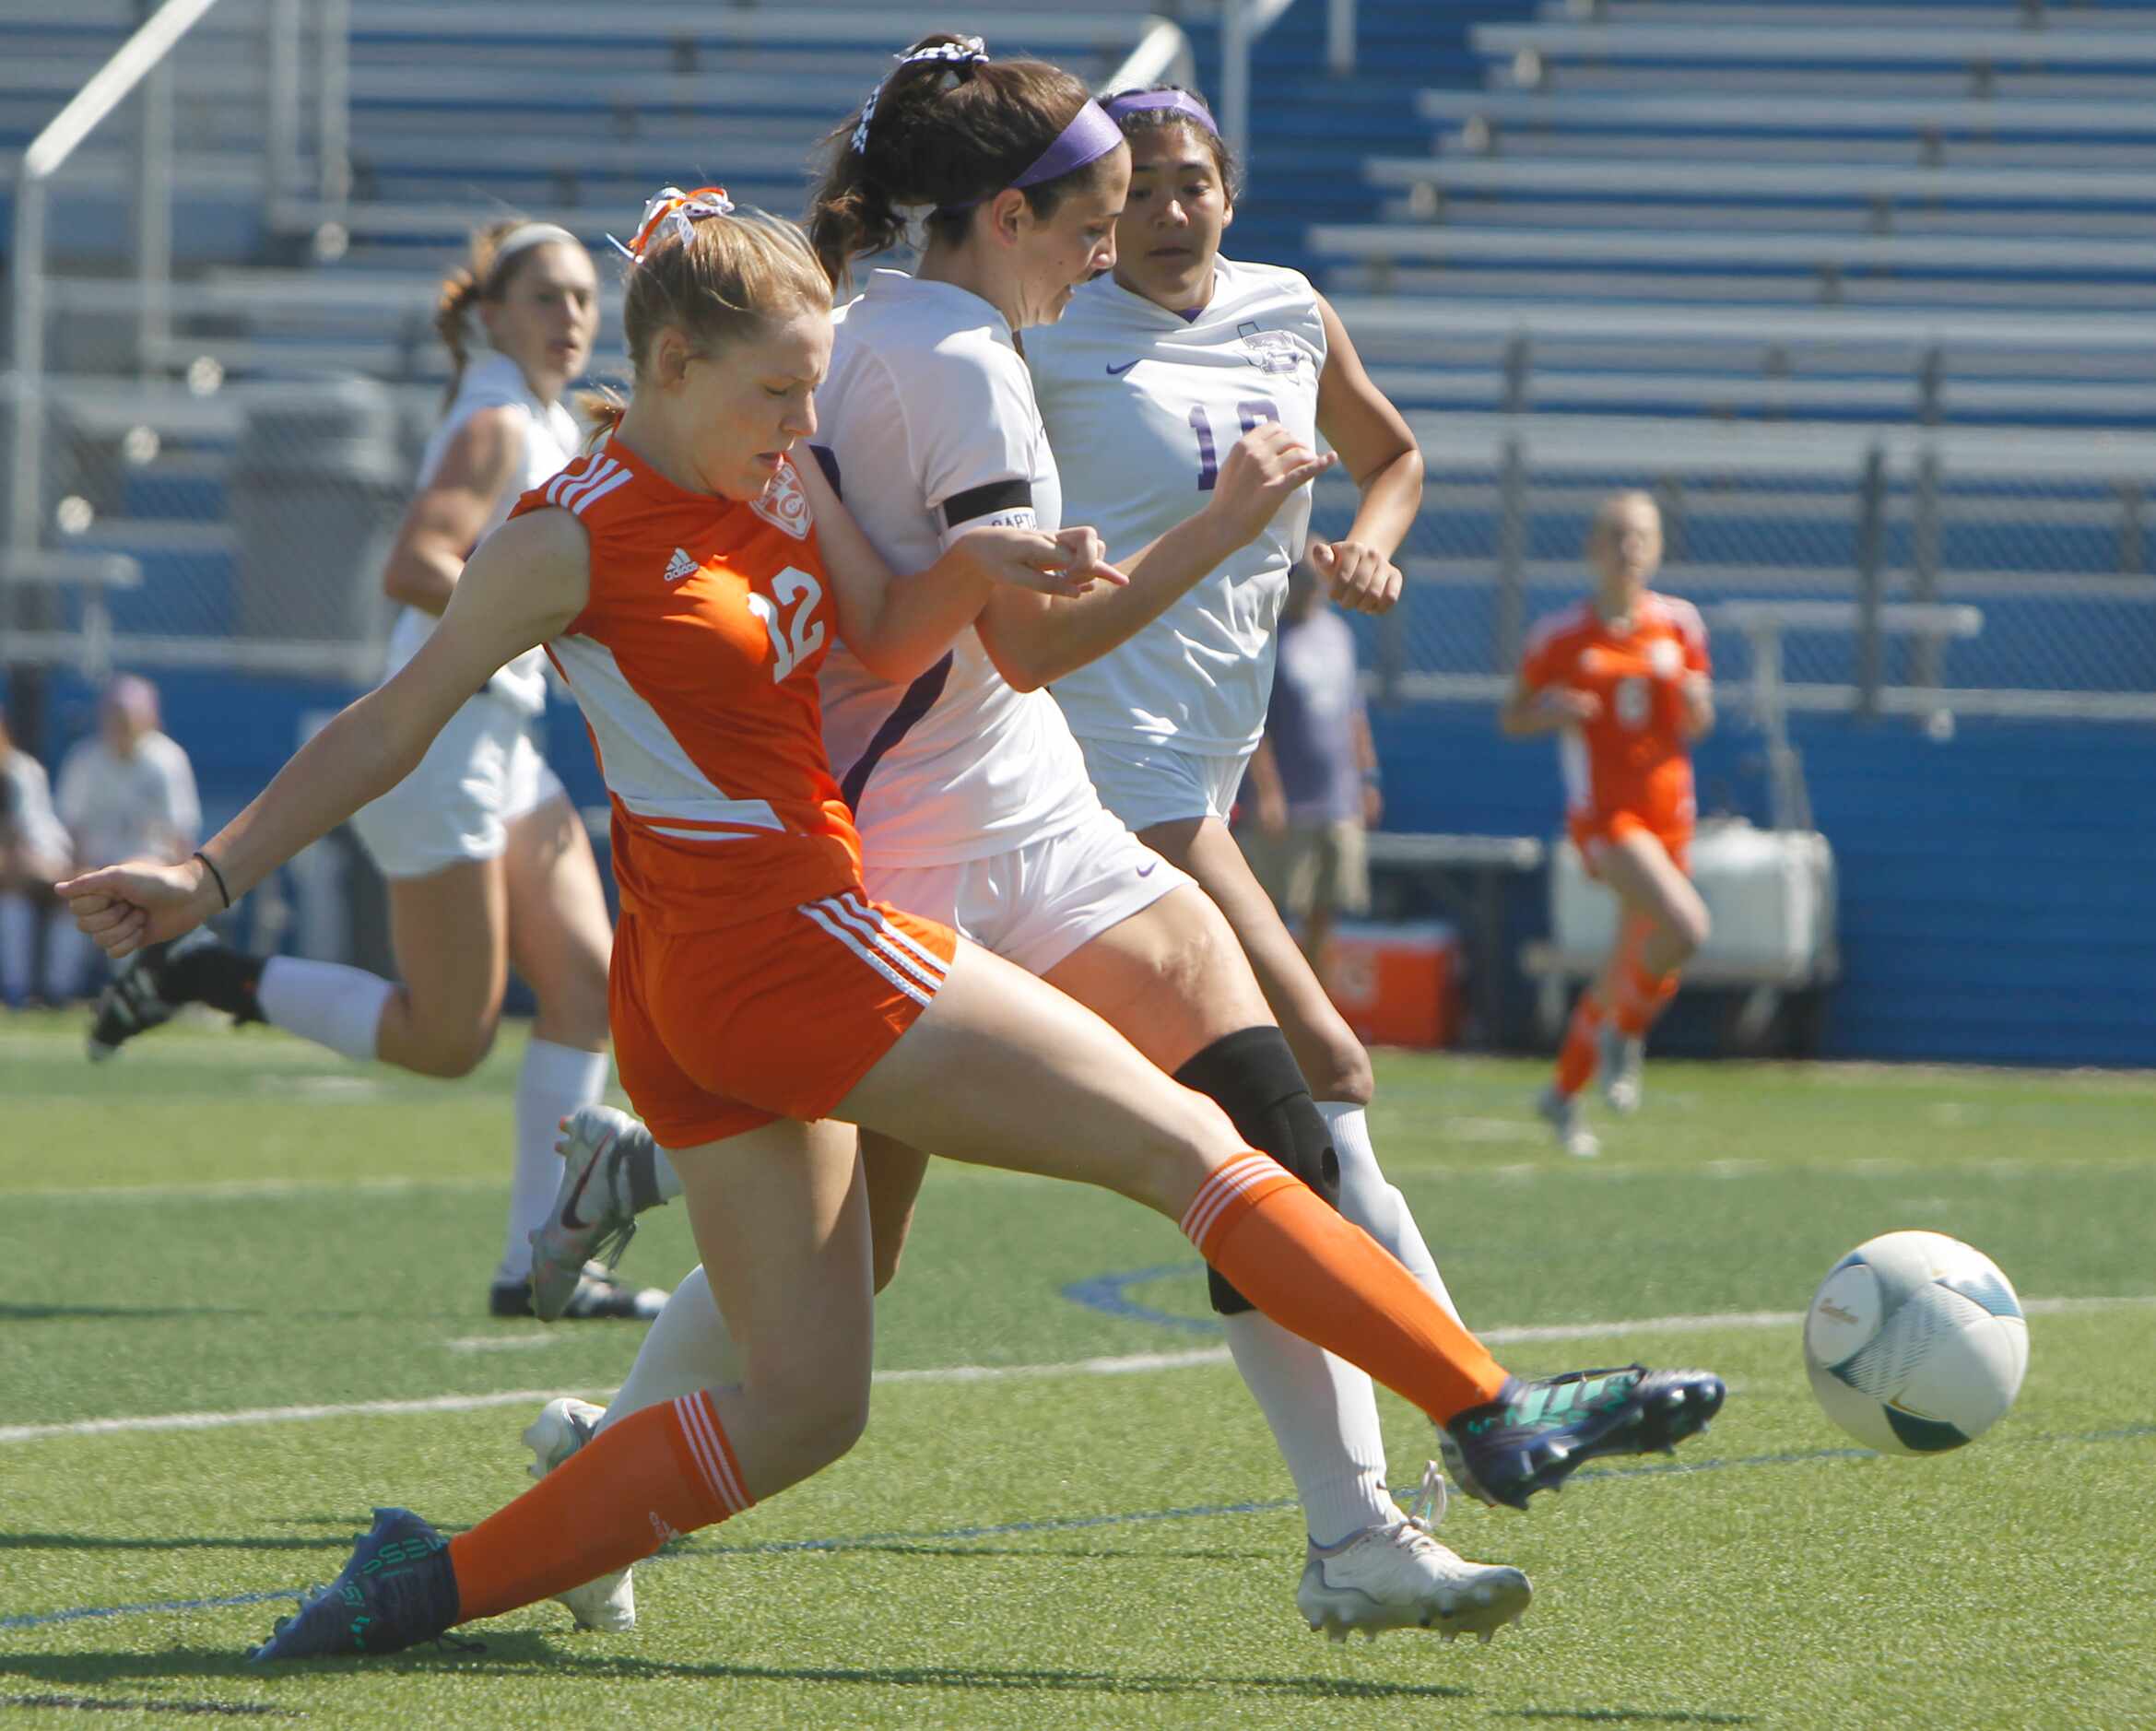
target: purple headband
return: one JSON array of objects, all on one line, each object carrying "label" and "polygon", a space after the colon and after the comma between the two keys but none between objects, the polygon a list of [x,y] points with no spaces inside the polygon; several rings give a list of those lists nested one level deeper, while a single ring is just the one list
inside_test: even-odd
[{"label": "purple headband", "polygon": [[1064,176],[1104,156],[1125,142],[1121,130],[1098,103],[1089,99],[1071,121],[1042,155],[1010,183],[1010,186],[1022,189]]},{"label": "purple headband", "polygon": [[1143,111],[1171,111],[1194,122],[1216,137],[1219,135],[1214,118],[1202,102],[1184,90],[1156,90],[1132,92],[1109,98],[1103,111],[1118,121],[1126,113]]},{"label": "purple headband", "polygon": [[[1022,189],[1064,176],[1101,158],[1125,142],[1121,130],[1097,102],[1090,99],[1036,160],[1007,183],[1010,188]],[[984,194],[970,199],[937,206],[935,216],[954,215],[984,203],[994,194]]]}]

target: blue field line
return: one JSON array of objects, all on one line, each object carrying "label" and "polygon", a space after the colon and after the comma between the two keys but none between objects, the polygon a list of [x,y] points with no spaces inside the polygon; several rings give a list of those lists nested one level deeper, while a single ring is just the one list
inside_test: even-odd
[{"label": "blue field line", "polygon": [[1160,1279],[1203,1272],[1204,1263],[1184,1261],[1129,1271],[1107,1273],[1065,1286],[1060,1296],[1080,1306],[1118,1319],[1141,1322],[1198,1335],[1219,1337],[1223,1331],[1217,1317],[1193,1316],[1158,1310],[1129,1298],[1127,1289]]},{"label": "blue field line", "polygon": [[[647,1560],[638,1567],[679,1557],[742,1557],[841,1551],[894,1545],[923,1545],[1295,1510],[1298,1505],[1292,1498],[1078,1516],[1048,1517],[920,1532],[892,1531],[844,1537],[680,1547]],[[1634,1466],[1584,1468],[1574,1478],[1624,1479],[1875,1458],[1875,1451],[1853,1447],[1770,1453],[1731,1459],[1668,1460]],[[217,1597],[77,1608],[0,1618],[0,1631],[43,1627],[85,1619],[236,1607],[300,1597],[301,1588]],[[2139,1441],[2156,1435],[2156,1423],[2140,1423],[2106,1431],[2066,1435],[2044,1434],[2011,1439],[2010,1447]]]}]

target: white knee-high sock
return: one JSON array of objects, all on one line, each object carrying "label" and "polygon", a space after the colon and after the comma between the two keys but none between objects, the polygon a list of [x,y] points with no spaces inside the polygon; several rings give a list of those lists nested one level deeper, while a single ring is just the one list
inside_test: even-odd
[{"label": "white knee-high sock", "polygon": [[1367,1374],[1253,1311],[1221,1318],[1233,1361],[1263,1414],[1291,1474],[1313,1542],[1329,1546],[1368,1526],[1395,1523],[1401,1516],[1386,1488],[1386,1456],[1373,1383]]},{"label": "white knee-high sock", "polygon": [[1340,1173],[1340,1208],[1343,1215],[1361,1227],[1401,1263],[1416,1279],[1457,1321],[1460,1315],[1402,1194],[1384,1178],[1370,1141],[1365,1108],[1353,1102],[1320,1101],[1317,1106],[1331,1132]]},{"label": "white knee-high sock", "polygon": [[18,892],[0,893],[0,1003],[18,1004],[29,992],[36,949],[37,911],[27,895]]},{"label": "white knee-high sock", "polygon": [[740,1355],[717,1310],[703,1267],[700,1265],[679,1282],[649,1328],[630,1373],[607,1407],[599,1431],[636,1411],[701,1390],[739,1384],[744,1373]]},{"label": "white knee-high sock", "polygon": [[255,988],[256,1001],[266,1021],[357,1062],[371,1062],[376,1057],[378,1030],[383,1008],[396,989],[391,982],[363,970],[343,964],[280,956],[265,961]]},{"label": "white knee-high sock", "polygon": [[527,1278],[532,1266],[528,1234],[548,1220],[560,1180],[563,1163],[554,1150],[560,1121],[579,1107],[597,1101],[604,1094],[608,1061],[605,1052],[590,1052],[536,1038],[529,1042],[519,1071],[514,1103],[515,1148],[512,1194],[498,1281],[505,1284]]}]

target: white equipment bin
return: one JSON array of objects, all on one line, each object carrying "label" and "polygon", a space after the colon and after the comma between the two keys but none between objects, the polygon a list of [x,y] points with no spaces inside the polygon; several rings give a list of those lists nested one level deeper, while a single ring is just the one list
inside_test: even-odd
[{"label": "white equipment bin", "polygon": [[[1825,837],[1813,830],[1761,830],[1743,819],[1714,818],[1700,825],[1691,850],[1692,878],[1711,915],[1712,934],[1691,965],[1705,973],[1793,983],[1832,972],[1835,936],[1835,879],[1832,852]],[[1552,938],[1556,948],[1566,955],[1607,954],[1616,936],[1617,901],[1608,889],[1587,875],[1577,850],[1567,840],[1555,848],[1550,882]]]}]

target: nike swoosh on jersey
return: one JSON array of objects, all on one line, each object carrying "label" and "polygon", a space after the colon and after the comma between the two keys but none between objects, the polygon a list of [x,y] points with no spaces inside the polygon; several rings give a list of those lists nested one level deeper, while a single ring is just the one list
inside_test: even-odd
[{"label": "nike swoosh on jersey", "polygon": [[1105,371],[1111,376],[1121,376],[1138,364],[1141,358],[1118,365],[1106,365]]},{"label": "nike swoosh on jersey", "polygon": [[1155,861],[1137,868],[1136,875],[1142,878],[1149,876],[1156,867],[1159,862]]}]

